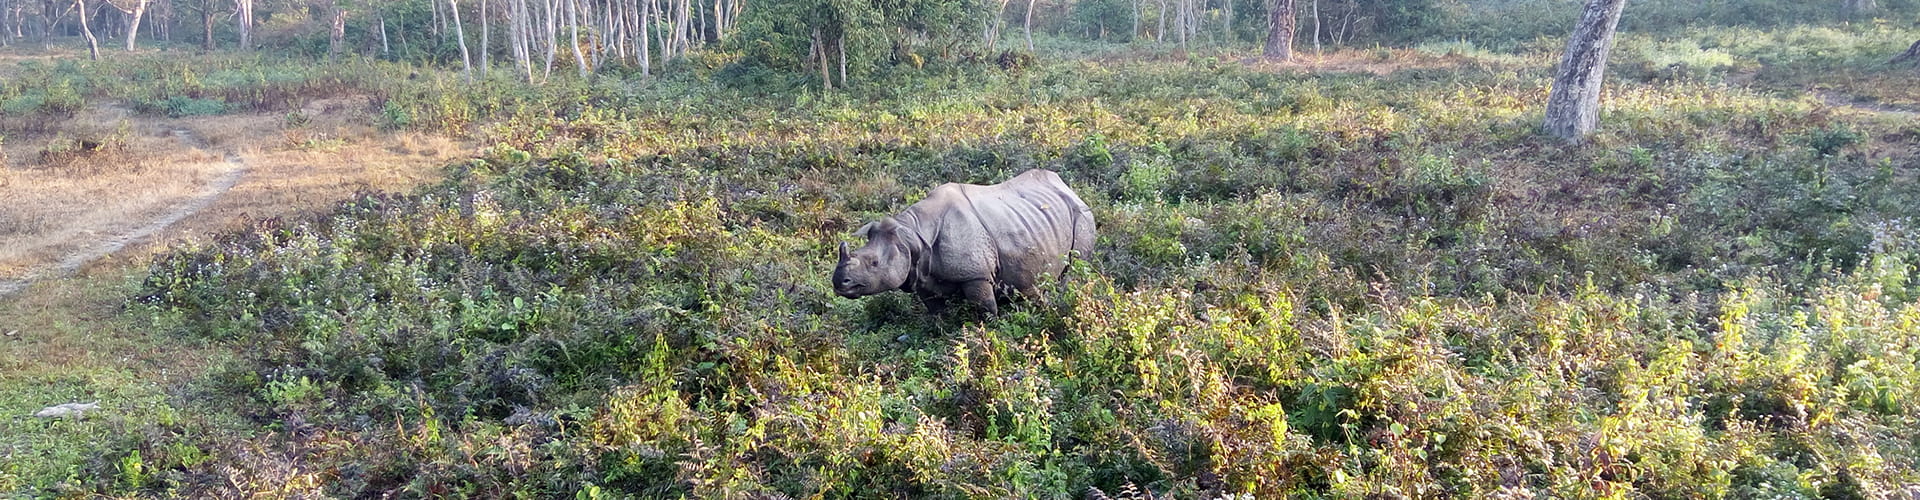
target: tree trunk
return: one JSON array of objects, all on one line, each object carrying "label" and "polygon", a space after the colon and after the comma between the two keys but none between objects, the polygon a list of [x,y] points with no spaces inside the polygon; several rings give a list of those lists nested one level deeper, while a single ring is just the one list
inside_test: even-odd
[{"label": "tree trunk", "polygon": [[1270,5],[1268,24],[1268,34],[1263,53],[1265,60],[1285,62],[1292,60],[1292,43],[1295,35],[1296,23],[1294,12],[1294,0],[1271,0]]},{"label": "tree trunk", "polygon": [[993,18],[989,20],[987,43],[987,51],[990,52],[997,50],[997,43],[1000,38],[1003,30],[1005,9],[1010,0],[999,0],[998,6],[994,12]]},{"label": "tree trunk", "polygon": [[640,11],[639,21],[638,52],[638,57],[642,74],[647,76],[651,75],[650,27],[651,22],[649,18],[651,11],[649,2],[640,1],[638,6]]},{"label": "tree trunk", "polygon": [[387,21],[383,11],[378,16],[379,27],[378,27],[381,46],[381,55],[384,57],[389,57],[391,53],[391,47],[387,27]]},{"label": "tree trunk", "polygon": [[674,53],[677,57],[687,53],[690,48],[690,35],[691,25],[689,13],[691,0],[675,0],[676,15],[674,35],[676,47]]},{"label": "tree trunk", "polygon": [[136,50],[136,41],[141,21],[149,4],[149,0],[137,0],[131,11],[123,11],[129,16],[126,24],[125,43],[126,50],[130,52]]},{"label": "tree trunk", "polygon": [[339,0],[332,0],[329,6],[330,22],[329,57],[337,57],[345,50],[346,9],[339,4]]},{"label": "tree trunk", "polygon": [[545,28],[548,44],[545,54],[545,66],[542,76],[543,80],[550,79],[552,74],[553,66],[558,54],[558,28],[556,12],[558,6],[556,0],[543,0]]},{"label": "tree trunk", "polygon": [[1322,35],[1322,26],[1319,5],[1319,0],[1312,0],[1313,40],[1315,55],[1319,57],[1322,53],[1321,37]]},{"label": "tree trunk", "polygon": [[819,65],[820,74],[823,83],[823,87],[830,90],[833,88],[833,82],[830,75],[829,70],[830,63],[827,54],[826,43],[825,39],[821,37],[819,28],[815,28],[813,35],[815,41],[813,44],[817,51],[815,57]]},{"label": "tree trunk", "polygon": [[446,0],[449,7],[449,11],[456,36],[456,40],[459,46],[461,52],[463,67],[463,73],[470,81],[473,74],[472,61],[464,34],[463,26],[459,18],[459,9],[457,4],[457,0]]},{"label": "tree trunk", "polygon": [[238,0],[237,5],[237,17],[236,21],[239,33],[240,50],[251,50],[252,46],[251,42],[252,30],[254,24],[253,5],[253,0]]},{"label": "tree trunk", "polygon": [[1191,0],[1175,0],[1176,15],[1174,19],[1174,28],[1177,34],[1176,38],[1183,52],[1188,49],[1188,28]]},{"label": "tree trunk", "polygon": [[579,31],[580,33],[579,7],[578,0],[565,0],[570,3],[569,20],[572,26],[571,33],[571,39],[572,51],[575,56],[578,67],[578,74],[583,78],[589,75],[590,68],[587,60],[580,46]]},{"label": "tree trunk", "polygon": [[1167,24],[1167,0],[1158,0],[1157,20],[1157,27],[1154,36],[1155,42],[1163,42]]},{"label": "tree trunk", "polygon": [[1614,38],[1616,28],[1626,0],[1588,0],[1579,22],[1570,38],[1565,55],[1553,83],[1546,110],[1545,130],[1554,136],[1571,141],[1578,141],[1597,127],[1599,102],[1605,66]]},{"label": "tree trunk", "polygon": [[1034,52],[1032,26],[1033,14],[1038,0],[1028,0],[1028,5],[1025,14],[1023,24],[1023,29],[1025,36],[1026,46],[1026,50],[1030,53]]},{"label": "tree trunk", "polygon": [[1233,4],[1232,0],[1225,0],[1223,7],[1223,15],[1221,25],[1221,44],[1230,44],[1234,41],[1233,24]]},{"label": "tree trunk", "polygon": [[202,47],[204,51],[210,52],[215,49],[214,32],[214,23],[213,0],[202,0],[200,6],[201,10],[203,34]]},{"label": "tree trunk", "polygon": [[531,33],[528,20],[530,10],[526,5],[526,0],[508,0],[512,15],[509,20],[509,33],[515,60],[526,80],[530,83],[534,82],[533,74],[531,40]]},{"label": "tree trunk", "polygon": [[490,57],[491,47],[490,40],[491,26],[489,12],[489,5],[495,0],[480,0],[479,16],[481,21],[480,60],[480,74],[484,80],[490,71]]},{"label": "tree trunk", "polygon": [[90,10],[86,7],[85,0],[74,0],[78,10],[79,23],[84,37],[88,44],[89,52],[91,60],[99,61],[99,53],[98,42],[89,26]]}]

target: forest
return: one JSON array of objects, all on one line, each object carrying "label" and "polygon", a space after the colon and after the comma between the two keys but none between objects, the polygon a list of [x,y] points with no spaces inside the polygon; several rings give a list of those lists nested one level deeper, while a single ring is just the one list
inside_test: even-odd
[{"label": "forest", "polygon": [[[0,491],[17,498],[1206,498],[1913,498],[1920,493],[1920,2],[1910,0],[497,0],[0,0]],[[1034,168],[1054,170],[1099,223],[1092,254],[993,315],[933,314],[909,293],[835,297],[835,261],[863,225],[901,211],[946,182],[993,184]]]}]

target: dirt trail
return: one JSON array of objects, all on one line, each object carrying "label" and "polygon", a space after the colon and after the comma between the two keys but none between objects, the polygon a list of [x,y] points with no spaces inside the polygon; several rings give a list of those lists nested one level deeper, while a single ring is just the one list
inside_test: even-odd
[{"label": "dirt trail", "polygon": [[[248,170],[246,163],[237,154],[227,153],[224,159],[229,168],[212,181],[197,195],[177,205],[146,223],[89,244],[62,257],[52,266],[29,273],[17,280],[0,280],[0,299],[25,290],[35,282],[66,277],[76,273],[87,264],[112,254],[132,244],[148,240],[175,223],[210,206],[222,195],[236,186]],[[207,143],[187,129],[173,129],[172,134],[181,145],[190,149],[207,149]]]},{"label": "dirt trail", "polygon": [[1904,108],[1875,103],[1861,103],[1848,96],[1823,92],[1815,92],[1816,96],[1824,103],[1829,106],[1859,112],[1902,118],[1920,120],[1920,111]]}]

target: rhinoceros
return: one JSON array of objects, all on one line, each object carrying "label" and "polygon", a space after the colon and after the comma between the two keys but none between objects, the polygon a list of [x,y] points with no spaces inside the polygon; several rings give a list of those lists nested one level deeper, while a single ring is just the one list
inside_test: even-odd
[{"label": "rhinoceros", "polygon": [[1095,238],[1095,223],[1087,205],[1053,171],[1034,169],[994,186],[948,183],[933,189],[925,198],[897,214],[865,225],[853,234],[867,239],[865,246],[849,251],[845,241],[839,246],[839,261],[833,276],[835,292],[842,297],[857,298],[899,289],[914,294],[935,314],[943,313],[948,299],[959,296],[989,316],[997,314],[996,292],[1016,291],[1031,298],[1038,298],[1036,286],[1044,276],[1060,276],[1071,257],[1089,258]]}]

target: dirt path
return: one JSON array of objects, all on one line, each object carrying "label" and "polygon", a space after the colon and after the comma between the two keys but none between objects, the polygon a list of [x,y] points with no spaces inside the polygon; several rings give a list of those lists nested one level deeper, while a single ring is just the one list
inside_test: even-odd
[{"label": "dirt path", "polygon": [[1816,96],[1824,103],[1829,106],[1857,112],[1909,119],[1920,120],[1920,111],[1904,108],[1875,103],[1861,103],[1848,96],[1823,92],[1815,92]]},{"label": "dirt path", "polygon": [[[219,197],[235,187],[249,169],[243,159],[236,154],[228,153],[224,156],[228,168],[204,188],[200,193],[142,225],[91,243],[62,257],[50,267],[31,272],[16,280],[0,280],[0,299],[25,290],[37,281],[67,277],[77,272],[87,264],[112,254],[132,244],[148,240],[175,223],[212,205]],[[173,129],[172,134],[181,145],[190,149],[206,149],[206,142],[187,129]]]}]

